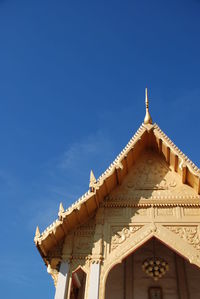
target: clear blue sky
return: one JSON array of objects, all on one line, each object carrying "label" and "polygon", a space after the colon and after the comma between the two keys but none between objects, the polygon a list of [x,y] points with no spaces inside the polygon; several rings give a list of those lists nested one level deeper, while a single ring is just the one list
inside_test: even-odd
[{"label": "clear blue sky", "polygon": [[144,89],[148,85],[150,96],[150,108],[153,119],[170,138],[199,166],[200,150],[199,130],[200,90],[200,0],[134,1],[94,1],[11,0],[0,0],[0,7],[0,162],[1,235],[0,248],[0,280],[1,298],[39,299],[53,298],[54,292],[53,283],[33,242],[36,225],[42,230],[57,217],[58,207],[61,200],[66,208],[88,189],[89,170],[94,169],[96,177],[100,175],[128,141],[143,121],[144,115]]}]

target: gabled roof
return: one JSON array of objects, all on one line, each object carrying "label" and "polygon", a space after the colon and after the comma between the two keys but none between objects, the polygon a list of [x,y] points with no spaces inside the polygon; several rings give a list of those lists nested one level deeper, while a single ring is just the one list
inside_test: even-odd
[{"label": "gabled roof", "polygon": [[[84,223],[94,215],[100,204],[105,198],[116,186],[120,185],[124,178],[133,166],[139,155],[147,148],[153,149],[164,157],[166,161],[182,178],[182,183],[190,185],[196,192],[196,198],[199,201],[194,201],[194,204],[200,204],[200,169],[181,152],[178,148],[163,132],[156,123],[151,124],[151,116],[146,114],[145,118],[147,123],[143,123],[135,134],[121,152],[100,177],[96,181],[93,173],[91,173],[91,178],[88,191],[65,211],[61,203],[59,210],[58,218],[40,234],[38,227],[37,227],[34,241],[39,251],[45,262],[48,255],[52,248],[58,245],[63,238],[75,227]],[[147,112],[149,113],[147,106]]]}]

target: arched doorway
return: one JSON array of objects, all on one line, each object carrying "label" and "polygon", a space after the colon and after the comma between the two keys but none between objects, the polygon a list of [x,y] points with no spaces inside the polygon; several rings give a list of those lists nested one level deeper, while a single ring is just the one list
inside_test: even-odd
[{"label": "arched doorway", "polygon": [[[200,269],[190,263],[171,249],[153,237],[138,249],[123,260],[122,263],[118,264],[111,269],[106,280],[106,286],[105,299],[200,299]],[[163,276],[155,280],[145,272],[144,262],[148,258],[153,256],[158,256],[162,262],[162,259],[167,262],[169,268]]]},{"label": "arched doorway", "polygon": [[74,272],[72,274],[71,286],[70,293],[70,299],[84,299],[85,293],[86,275],[86,274],[82,269],[81,267]]}]

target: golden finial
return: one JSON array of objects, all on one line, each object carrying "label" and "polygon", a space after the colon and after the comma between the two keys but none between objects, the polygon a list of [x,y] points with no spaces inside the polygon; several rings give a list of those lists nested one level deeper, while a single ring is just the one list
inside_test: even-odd
[{"label": "golden finial", "polygon": [[36,230],[34,240],[37,240],[40,236],[40,231],[38,226],[37,225]]},{"label": "golden finial", "polygon": [[91,170],[90,174],[90,178],[89,187],[92,192],[94,188],[94,186],[95,182],[96,184],[96,179],[92,170]]},{"label": "golden finial", "polygon": [[59,210],[58,215],[60,219],[61,216],[64,212],[64,208],[62,202],[61,202],[59,206]]},{"label": "golden finial", "polygon": [[144,124],[152,124],[152,119],[149,112],[149,105],[148,92],[146,87],[145,89],[145,98],[146,110],[146,114],[144,120]]}]

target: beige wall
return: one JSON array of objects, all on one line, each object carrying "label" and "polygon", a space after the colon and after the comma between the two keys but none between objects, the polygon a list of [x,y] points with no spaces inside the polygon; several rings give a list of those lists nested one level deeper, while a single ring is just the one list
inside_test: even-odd
[{"label": "beige wall", "polygon": [[186,261],[160,242],[156,241],[155,246],[156,255],[165,258],[169,265],[169,271],[161,279],[156,282],[151,278],[148,277],[143,271],[141,267],[143,261],[148,257],[152,256],[153,252],[153,247],[152,240],[151,240],[145,244],[133,254],[127,257],[122,263],[115,266],[109,273],[106,284],[106,299],[148,299],[148,288],[154,286],[158,286],[162,288],[163,292],[163,299],[200,299],[200,270]]}]

